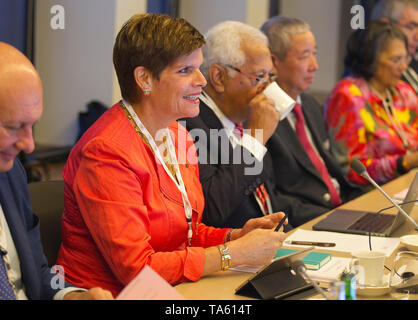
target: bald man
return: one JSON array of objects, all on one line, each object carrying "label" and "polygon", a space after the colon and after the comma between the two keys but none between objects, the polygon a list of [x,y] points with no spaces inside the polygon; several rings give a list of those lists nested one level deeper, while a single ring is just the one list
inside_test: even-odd
[{"label": "bald man", "polygon": [[40,119],[42,112],[42,86],[40,78],[32,64],[21,52],[7,44],[0,42],[0,300],[5,299],[113,299],[111,292],[98,288],[94,288],[87,291],[70,285],[66,283],[64,289],[54,289],[57,275],[52,273],[43,254],[39,229],[39,219],[32,212],[25,172],[20,162],[16,157],[20,152],[31,153],[34,149],[34,143],[32,133],[32,127]]}]

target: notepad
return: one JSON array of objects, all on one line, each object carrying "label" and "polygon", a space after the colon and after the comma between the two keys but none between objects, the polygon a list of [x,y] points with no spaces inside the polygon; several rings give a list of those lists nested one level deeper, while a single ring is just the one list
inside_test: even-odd
[{"label": "notepad", "polygon": [[[320,268],[331,260],[331,254],[330,254],[319,252],[312,251],[303,258],[302,261],[305,265],[308,270],[319,270]],[[299,251],[299,250],[280,248],[276,253],[275,257],[274,258],[285,256],[291,253]]]}]

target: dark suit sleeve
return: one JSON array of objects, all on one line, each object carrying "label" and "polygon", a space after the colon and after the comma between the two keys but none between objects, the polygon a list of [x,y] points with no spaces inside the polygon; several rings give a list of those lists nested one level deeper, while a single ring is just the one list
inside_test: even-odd
[{"label": "dark suit sleeve", "polygon": [[47,261],[43,253],[41,242],[39,229],[40,225],[39,218],[34,215],[32,221],[33,224],[31,229],[28,232],[28,239],[30,243],[31,249],[36,266],[39,271],[40,275],[40,282],[41,286],[40,295],[41,293],[40,299],[46,299],[51,300],[58,290],[53,290],[51,284],[53,281],[53,274],[51,274]]},{"label": "dark suit sleeve", "polygon": [[72,286],[63,280],[57,281],[58,275],[51,272],[44,254],[40,237],[40,220],[33,212],[28,188],[26,174],[20,162],[16,159],[14,167],[8,174],[10,183],[10,187],[16,204],[17,212],[9,213],[15,215],[13,220],[14,225],[12,234],[19,257],[22,275],[26,293],[29,299],[53,299],[54,295],[63,287]]},{"label": "dark suit sleeve", "polygon": [[229,165],[223,165],[199,164],[200,176],[200,180],[202,184],[205,200],[205,207],[203,221],[209,225],[223,225],[225,221],[231,219],[232,215],[244,199],[256,189],[256,178],[250,176],[246,176],[244,172],[245,166],[241,164]]},{"label": "dark suit sleeve", "polygon": [[[51,285],[54,274],[51,274],[46,258],[43,253],[43,251],[40,236],[40,219],[33,213],[27,183],[26,174],[20,162],[16,160],[13,178],[14,182],[13,187],[18,195],[17,201],[22,223],[27,231],[26,235],[35,266],[34,270],[39,278],[40,284],[40,296],[33,298],[46,299],[52,299],[53,297],[59,290],[52,289]],[[28,286],[34,285],[30,279],[35,275],[30,276],[23,274],[26,291],[30,299],[31,292],[33,292],[32,288],[28,288]],[[27,262],[22,259],[26,259],[25,256],[19,256],[22,265]],[[22,270],[23,273],[25,269]]]},{"label": "dark suit sleeve", "polygon": [[274,193],[277,204],[277,211],[280,211],[289,213],[288,222],[289,220],[289,226],[284,230],[288,232],[291,228],[299,226],[321,215],[329,210],[328,208],[312,203],[306,202],[299,198],[294,196],[284,194],[277,189]]}]

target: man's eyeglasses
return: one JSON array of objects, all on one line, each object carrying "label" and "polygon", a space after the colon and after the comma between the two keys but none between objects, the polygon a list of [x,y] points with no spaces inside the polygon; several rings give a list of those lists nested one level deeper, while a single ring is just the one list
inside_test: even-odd
[{"label": "man's eyeglasses", "polygon": [[278,75],[267,73],[261,76],[255,76],[240,70],[239,68],[226,64],[228,65],[224,65],[224,66],[242,74],[246,76],[250,79],[252,80],[254,86],[257,86],[263,84],[269,83],[275,81]]}]

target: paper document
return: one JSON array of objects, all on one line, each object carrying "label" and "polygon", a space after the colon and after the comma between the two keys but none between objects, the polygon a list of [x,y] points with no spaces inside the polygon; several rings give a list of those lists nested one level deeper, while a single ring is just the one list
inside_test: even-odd
[{"label": "paper document", "polygon": [[348,271],[351,259],[349,258],[344,258],[336,257],[332,256],[331,260],[323,266],[318,270],[307,270],[307,274],[314,280],[323,282],[327,282],[336,281],[340,280],[341,276],[344,271]]},{"label": "paper document", "polygon": [[185,298],[164,279],[157,273],[151,268],[147,265],[139,272],[139,273],[120,293],[117,297],[117,300],[185,300]]},{"label": "paper document", "polygon": [[[332,242],[337,245],[334,247],[327,247],[326,251],[333,251],[346,252],[350,253],[357,250],[369,250],[369,236],[351,234],[322,231],[315,231],[298,229],[285,240],[298,241],[327,242]],[[400,243],[400,238],[384,237],[378,237],[372,236],[371,238],[372,250],[377,251],[384,252],[386,256],[390,256]],[[295,245],[289,245],[288,246],[303,248],[307,246]],[[322,247],[315,247],[320,249]]]}]

